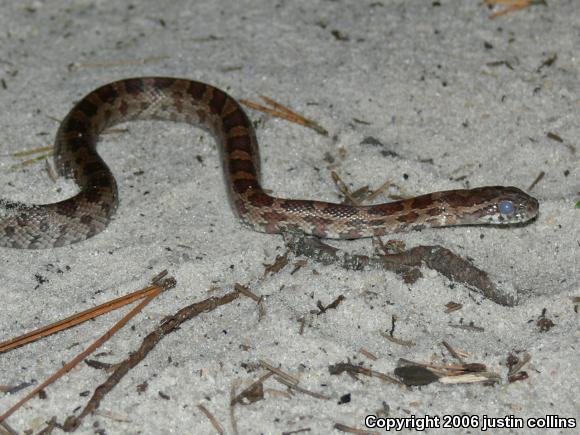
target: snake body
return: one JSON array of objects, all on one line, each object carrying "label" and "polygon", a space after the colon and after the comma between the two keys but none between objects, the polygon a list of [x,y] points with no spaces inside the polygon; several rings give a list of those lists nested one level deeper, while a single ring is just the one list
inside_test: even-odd
[{"label": "snake body", "polygon": [[52,248],[82,241],[102,231],[109,223],[118,205],[118,192],[114,176],[97,152],[96,145],[101,132],[117,123],[138,119],[158,119],[190,123],[209,130],[216,138],[221,155],[230,201],[241,221],[255,230],[270,233],[296,231],[325,238],[353,239],[428,227],[480,224],[510,224],[528,221],[538,214],[538,201],[517,188],[497,186],[437,192],[385,204],[357,206],[318,201],[276,198],[265,193],[260,183],[260,163],[258,146],[252,124],[238,102],[221,90],[208,84],[182,79],[163,77],[143,77],[122,80],[105,85],[91,92],[77,103],[61,123],[55,142],[55,165],[59,175],[73,179],[81,189],[75,196],[56,203],[35,205],[0,199],[0,246],[24,249]]}]

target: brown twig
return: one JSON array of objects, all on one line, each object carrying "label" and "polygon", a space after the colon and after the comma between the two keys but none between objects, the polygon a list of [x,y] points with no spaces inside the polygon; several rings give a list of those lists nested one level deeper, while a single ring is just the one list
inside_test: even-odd
[{"label": "brown twig", "polygon": [[50,152],[49,153],[43,154],[34,158],[29,159],[21,161],[20,163],[15,164],[10,167],[10,170],[18,170],[36,163],[40,161],[44,161],[54,153]]},{"label": "brown twig", "polygon": [[337,375],[346,372],[352,374],[359,374],[370,377],[375,377],[387,382],[399,385],[403,385],[401,382],[394,378],[383,373],[364,367],[355,365],[348,363],[337,363],[339,364],[330,365],[328,368],[331,375]]},{"label": "brown twig", "polygon": [[12,157],[24,157],[43,152],[49,152],[49,154],[52,154],[53,148],[53,146],[45,146],[41,147],[37,147],[32,149],[16,152],[10,155],[14,156]]},{"label": "brown twig", "polygon": [[465,285],[471,290],[478,292],[486,298],[498,304],[506,306],[516,306],[518,301],[517,295],[509,294],[491,280],[486,272],[475,267],[472,263],[441,246],[419,246],[400,253],[372,256],[348,254],[323,242],[319,239],[302,236],[286,232],[284,239],[289,250],[298,256],[305,256],[316,262],[326,265],[335,264],[347,270],[362,270],[368,267],[393,271],[402,277],[406,283],[411,284],[417,281],[422,275],[420,268],[424,266],[435,270],[451,280]]},{"label": "brown twig", "polygon": [[238,382],[234,381],[230,389],[230,420],[233,434],[238,435],[239,433],[237,425],[237,421],[235,417],[235,411],[234,413],[235,406],[235,402],[237,383]]},{"label": "brown twig", "polygon": [[291,390],[297,391],[315,398],[325,400],[329,400],[332,398],[331,397],[318,393],[312,392],[301,387],[295,384],[289,382],[285,379],[279,377],[275,377],[276,380],[286,386]]},{"label": "brown twig", "polygon": [[264,113],[269,114],[306,127],[310,128],[323,135],[328,136],[328,131],[314,121],[304,117],[271,99],[262,95],[261,98],[268,104],[275,108],[273,109],[248,100],[242,99],[239,100],[241,103],[255,110],[258,110]]},{"label": "brown twig", "polygon": [[530,185],[527,190],[530,192],[543,178],[545,176],[545,172],[543,171],[542,170]]},{"label": "brown twig", "polygon": [[362,203],[358,199],[353,197],[348,186],[344,183],[339,175],[336,171],[331,171],[331,177],[337,189],[341,192],[345,199],[345,203],[353,205],[359,205]]},{"label": "brown twig", "polygon": [[411,340],[405,340],[397,338],[389,334],[380,331],[380,335],[384,338],[388,340],[393,343],[408,347],[412,347],[416,345],[416,343]]},{"label": "brown twig", "polygon": [[124,326],[137,314],[157,296],[162,292],[175,284],[174,279],[169,279],[161,286],[157,286],[156,290],[151,292],[146,298],[128,313],[109,330],[85,350],[78,355],[56,372],[35,388],[26,396],[18,402],[6,412],[0,416],[0,422],[3,421],[11,415],[25,403],[33,397],[39,392],[68,372],[86,357],[99,347],[115,334],[120,329]]},{"label": "brown twig", "polygon": [[253,292],[246,286],[236,283],[234,286],[235,290],[256,302],[260,302],[261,300],[262,299]]},{"label": "brown twig", "polygon": [[518,10],[524,9],[530,6],[537,5],[542,5],[547,6],[546,0],[485,0],[485,4],[489,6],[493,6],[501,4],[507,6],[505,8],[494,13],[488,18],[493,19]]},{"label": "brown twig", "polygon": [[210,422],[214,427],[219,434],[221,435],[225,434],[225,430],[224,429],[213,415],[207,409],[204,405],[200,404],[196,405],[201,412],[207,417]]},{"label": "brown twig", "polygon": [[130,354],[129,358],[122,362],[103,384],[96,388],[93,395],[87,404],[78,416],[69,416],[66,420],[63,426],[64,430],[69,432],[75,430],[86,416],[96,410],[104,398],[123,378],[132,368],[139,364],[158,343],[167,335],[177,330],[184,322],[188,321],[204,312],[212,311],[221,306],[231,302],[239,297],[239,293],[235,291],[220,297],[212,297],[200,302],[192,304],[179,310],[178,312],[166,319],[152,332],[144,338],[141,345],[138,350]]},{"label": "brown twig", "polygon": [[152,285],[136,292],[123,296],[69,317],[44,327],[35,330],[10,340],[0,343],[0,353],[6,352],[17,347],[33,342],[39,339],[53,334],[80,324],[87,321],[134,302],[139,299],[149,296],[158,291],[159,285]]},{"label": "brown twig", "polygon": [[364,348],[360,348],[359,351],[360,353],[373,361],[379,360],[378,359],[378,357]]},{"label": "brown twig", "polygon": [[462,363],[464,363],[463,359],[463,355],[459,355],[461,354],[457,351],[449,344],[445,341],[442,341],[441,343],[448,351],[453,357]]},{"label": "brown twig", "polygon": [[259,360],[260,364],[265,368],[279,377],[283,379],[290,384],[295,385],[299,384],[299,380],[289,374],[278,368],[277,368],[263,360]]},{"label": "brown twig", "polygon": [[450,301],[445,305],[446,309],[444,311],[445,314],[448,314],[461,309],[463,306],[462,304],[452,301]]},{"label": "brown twig", "polygon": [[343,203],[353,205],[361,205],[362,203],[371,201],[384,192],[389,186],[394,185],[390,179],[386,181],[376,189],[372,190],[367,186],[360,188],[354,192],[351,192],[349,188],[336,171],[331,171],[331,177],[337,188],[341,192],[344,197]]}]

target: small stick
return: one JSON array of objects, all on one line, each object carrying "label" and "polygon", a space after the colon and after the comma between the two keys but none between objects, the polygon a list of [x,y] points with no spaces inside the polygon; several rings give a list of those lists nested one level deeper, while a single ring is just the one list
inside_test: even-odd
[{"label": "small stick", "polygon": [[149,296],[158,291],[159,285],[152,285],[130,294],[112,300],[100,305],[51,324],[40,328],[10,340],[0,343],[0,353],[2,353],[23,345],[33,342],[39,339],[75,326],[92,319],[129,304],[141,298]]},{"label": "small stick", "polygon": [[235,419],[234,406],[235,403],[234,400],[236,396],[236,391],[237,385],[235,381],[232,384],[230,391],[230,417],[232,429],[232,432],[236,435],[240,434],[239,433],[237,425],[237,420]]},{"label": "small stick", "polygon": [[545,175],[545,171],[541,171],[536,178],[531,184],[528,188],[527,190],[531,192],[531,190],[535,187],[538,182],[542,180]]},{"label": "small stick", "polygon": [[113,390],[118,384],[129,372],[134,367],[138,365],[161,340],[169,334],[175,331],[185,322],[190,320],[204,312],[208,312],[214,310],[223,305],[230,303],[239,297],[239,293],[235,291],[222,296],[209,298],[197,303],[189,305],[179,310],[174,314],[166,319],[157,327],[143,339],[141,344],[137,350],[131,353],[127,359],[121,363],[117,364],[115,370],[103,384],[96,388],[91,398],[85,406],[80,412],[78,416],[70,416],[66,418],[63,426],[63,430],[68,431],[73,431],[78,427],[86,416],[95,411],[99,407],[101,402],[111,390]]},{"label": "small stick", "polygon": [[326,400],[330,400],[332,398],[331,397],[318,393],[312,392],[296,385],[294,385],[282,378],[276,377],[276,380],[284,385],[286,385],[289,389],[297,391],[315,398]]},{"label": "small stick", "polygon": [[202,411],[220,435],[224,435],[225,434],[225,430],[224,429],[219,423],[215,417],[210,413],[204,405],[200,404],[196,405],[200,411]]},{"label": "small stick", "polygon": [[335,171],[331,171],[331,177],[336,186],[339,190],[345,197],[347,202],[354,205],[360,205],[360,203],[357,199],[353,197],[348,187],[342,180],[339,175]]},{"label": "small stick", "polygon": [[269,108],[260,104],[243,99],[239,100],[241,103],[255,110],[258,110],[264,113],[269,114],[306,127],[314,130],[320,134],[327,136],[329,132],[314,121],[306,118],[292,111],[284,106],[265,96],[260,96],[264,101],[274,107],[275,109]]},{"label": "small stick", "polygon": [[547,4],[545,0],[485,0],[485,4],[489,6],[497,5],[499,4],[506,5],[506,8],[492,14],[489,18],[494,19],[514,11],[526,8],[533,5],[542,5],[546,6]]},{"label": "small stick", "polygon": [[279,376],[281,378],[285,380],[289,383],[293,385],[297,385],[299,382],[299,380],[283,371],[275,367],[268,363],[263,360],[259,360],[259,363],[268,370]]},{"label": "small stick", "polygon": [[25,160],[17,164],[12,165],[9,170],[15,170],[20,169],[38,162],[44,160],[53,154],[54,153],[50,152],[46,154],[43,154],[34,158]]},{"label": "small stick", "polygon": [[350,363],[339,363],[334,365],[330,365],[328,368],[331,375],[337,375],[346,372],[350,374],[359,374],[370,377],[375,377],[387,382],[402,386],[404,385],[402,382],[385,374],[365,367],[359,366],[354,365]]},{"label": "small stick", "polygon": [[84,351],[78,355],[56,372],[35,388],[27,395],[8,410],[4,414],[0,415],[0,422],[2,422],[20,408],[24,404],[39,392],[71,370],[80,362],[114,335],[120,329],[124,326],[159,294],[166,288],[157,286],[156,290],[154,291],[143,301],[134,308],[110,329]]},{"label": "small stick", "polygon": [[260,302],[261,298],[251,291],[249,288],[238,283],[237,282],[234,286],[235,290],[237,291],[256,302]]},{"label": "small stick", "polygon": [[464,363],[462,356],[449,344],[445,341],[442,341],[441,343],[449,352],[452,356],[462,363]]},{"label": "small stick", "polygon": [[416,345],[416,343],[411,340],[406,340],[400,339],[385,333],[381,331],[380,334],[383,337],[393,343],[408,347],[412,347]]},{"label": "small stick", "polygon": [[391,180],[387,180],[378,188],[370,193],[365,199],[366,201],[370,201],[374,199],[379,195],[385,191],[389,186],[393,184]]},{"label": "small stick", "polygon": [[379,358],[364,348],[361,347],[359,350],[360,353],[373,361],[379,360],[377,359]]},{"label": "small stick", "polygon": [[53,148],[53,146],[45,146],[43,147],[39,147],[27,150],[16,152],[11,155],[14,157],[23,157],[43,152],[52,152]]}]

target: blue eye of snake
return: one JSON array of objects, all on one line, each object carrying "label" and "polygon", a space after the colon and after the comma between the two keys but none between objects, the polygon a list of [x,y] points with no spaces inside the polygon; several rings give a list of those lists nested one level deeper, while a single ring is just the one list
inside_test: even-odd
[{"label": "blue eye of snake", "polygon": [[501,214],[506,215],[512,214],[515,210],[514,204],[510,201],[504,200],[499,203],[499,210]]}]

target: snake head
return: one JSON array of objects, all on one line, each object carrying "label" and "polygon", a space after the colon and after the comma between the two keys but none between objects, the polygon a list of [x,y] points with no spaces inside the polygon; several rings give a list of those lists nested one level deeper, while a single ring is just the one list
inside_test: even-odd
[{"label": "snake head", "polygon": [[485,187],[471,190],[475,196],[480,199],[478,208],[474,206],[474,210],[470,213],[473,224],[484,224],[507,225],[522,223],[529,221],[537,216],[539,209],[539,204],[537,200],[516,187],[512,187],[495,186],[493,187]]}]

